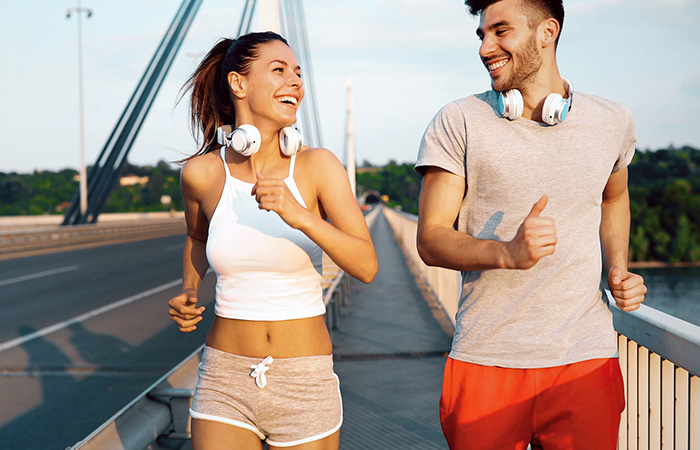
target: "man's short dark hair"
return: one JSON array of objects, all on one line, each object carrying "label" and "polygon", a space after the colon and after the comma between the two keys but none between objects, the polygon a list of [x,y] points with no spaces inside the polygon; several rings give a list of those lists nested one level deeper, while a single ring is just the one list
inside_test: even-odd
[{"label": "man's short dark hair", "polygon": [[[556,41],[558,43],[564,20],[564,13],[563,0],[519,0],[521,8],[528,18],[528,27],[535,28],[540,22],[549,18],[553,18],[558,21],[560,27],[560,31]],[[502,0],[465,0],[465,5],[469,8],[469,12],[473,15],[478,15],[489,6]]]}]

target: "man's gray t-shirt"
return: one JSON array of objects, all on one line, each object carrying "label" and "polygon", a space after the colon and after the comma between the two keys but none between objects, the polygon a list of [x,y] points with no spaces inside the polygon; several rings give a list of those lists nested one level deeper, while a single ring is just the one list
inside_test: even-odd
[{"label": "man's gray t-shirt", "polygon": [[575,93],[570,114],[563,123],[550,126],[522,118],[512,121],[501,118],[497,110],[497,92],[488,92],[460,99],[445,106],[430,123],[421,142],[416,168],[421,175],[428,166],[436,166],[465,178],[468,188],[457,219],[457,229],[476,238],[510,241],[533,206],[544,194],[550,198],[541,216],[554,218],[558,237],[555,253],[542,259],[529,270],[494,270],[462,272],[462,289],[456,320],[456,329],[450,357],[476,364],[517,368],[551,367],[597,358],[616,357],[617,351],[611,314],[601,295],[602,259],[599,234],[602,194],[610,175],[625,168],[633,157],[636,140],[632,115],[624,107],[594,96]]}]

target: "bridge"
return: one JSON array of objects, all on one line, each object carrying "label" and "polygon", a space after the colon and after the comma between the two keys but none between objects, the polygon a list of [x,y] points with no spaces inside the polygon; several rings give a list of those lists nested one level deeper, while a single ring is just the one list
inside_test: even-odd
[{"label": "bridge", "polygon": [[[208,310],[198,332],[182,335],[166,316],[166,301],[179,291],[184,227],[181,216],[112,217],[100,210],[174,55],[201,0],[184,2],[88,179],[91,186],[87,211],[79,210],[77,193],[63,223],[72,227],[36,223],[0,228],[0,283],[4,312],[0,321],[0,448],[151,449],[190,448],[188,409],[204,336],[213,320],[214,276],[206,276],[199,297]],[[367,216],[378,253],[380,270],[374,282],[367,286],[348,278],[328,261],[324,263],[326,320],[334,342],[335,368],[341,380],[345,410],[341,449],[445,449],[437,412],[443,364],[450,345],[459,288],[458,273],[424,266],[415,252],[415,217],[377,205]],[[627,403],[620,429],[620,449],[700,448],[700,328],[644,306],[637,312],[623,313],[612,306],[625,382]],[[346,166],[352,182],[354,165],[351,104],[348,100],[348,142]],[[238,32],[248,31],[256,1],[247,1]],[[382,194],[368,191],[361,198],[376,205]],[[294,42],[303,42],[303,30],[287,29]],[[289,2],[277,10],[299,11],[300,2]],[[314,130],[312,112],[303,119]],[[319,129],[312,138],[320,143]]]}]

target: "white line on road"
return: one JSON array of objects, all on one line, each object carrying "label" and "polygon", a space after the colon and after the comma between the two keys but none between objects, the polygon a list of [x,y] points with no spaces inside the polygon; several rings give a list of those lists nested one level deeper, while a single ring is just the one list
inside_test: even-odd
[{"label": "white line on road", "polygon": [[0,344],[0,352],[22,344],[26,342],[49,334],[79,322],[83,321],[120,307],[178,285],[182,283],[182,279],[178,279],[165,284],[124,299],[61,322],[55,324],[37,331],[5,342]]},{"label": "white line on road", "polygon": [[4,280],[0,280],[0,286],[3,286],[48,276],[71,271],[77,270],[81,267],[77,265],[74,265],[35,273],[13,278]]}]

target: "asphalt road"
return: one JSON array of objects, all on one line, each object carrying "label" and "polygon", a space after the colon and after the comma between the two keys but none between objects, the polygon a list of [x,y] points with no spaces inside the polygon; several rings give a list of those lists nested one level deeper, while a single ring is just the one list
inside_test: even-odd
[{"label": "asphalt road", "polygon": [[81,440],[201,345],[212,322],[215,276],[209,273],[200,291],[200,302],[209,306],[199,330],[188,334],[180,333],[167,314],[167,301],[180,290],[181,262],[184,236],[180,235],[65,252],[0,261],[0,450],[22,449],[63,450]]}]

